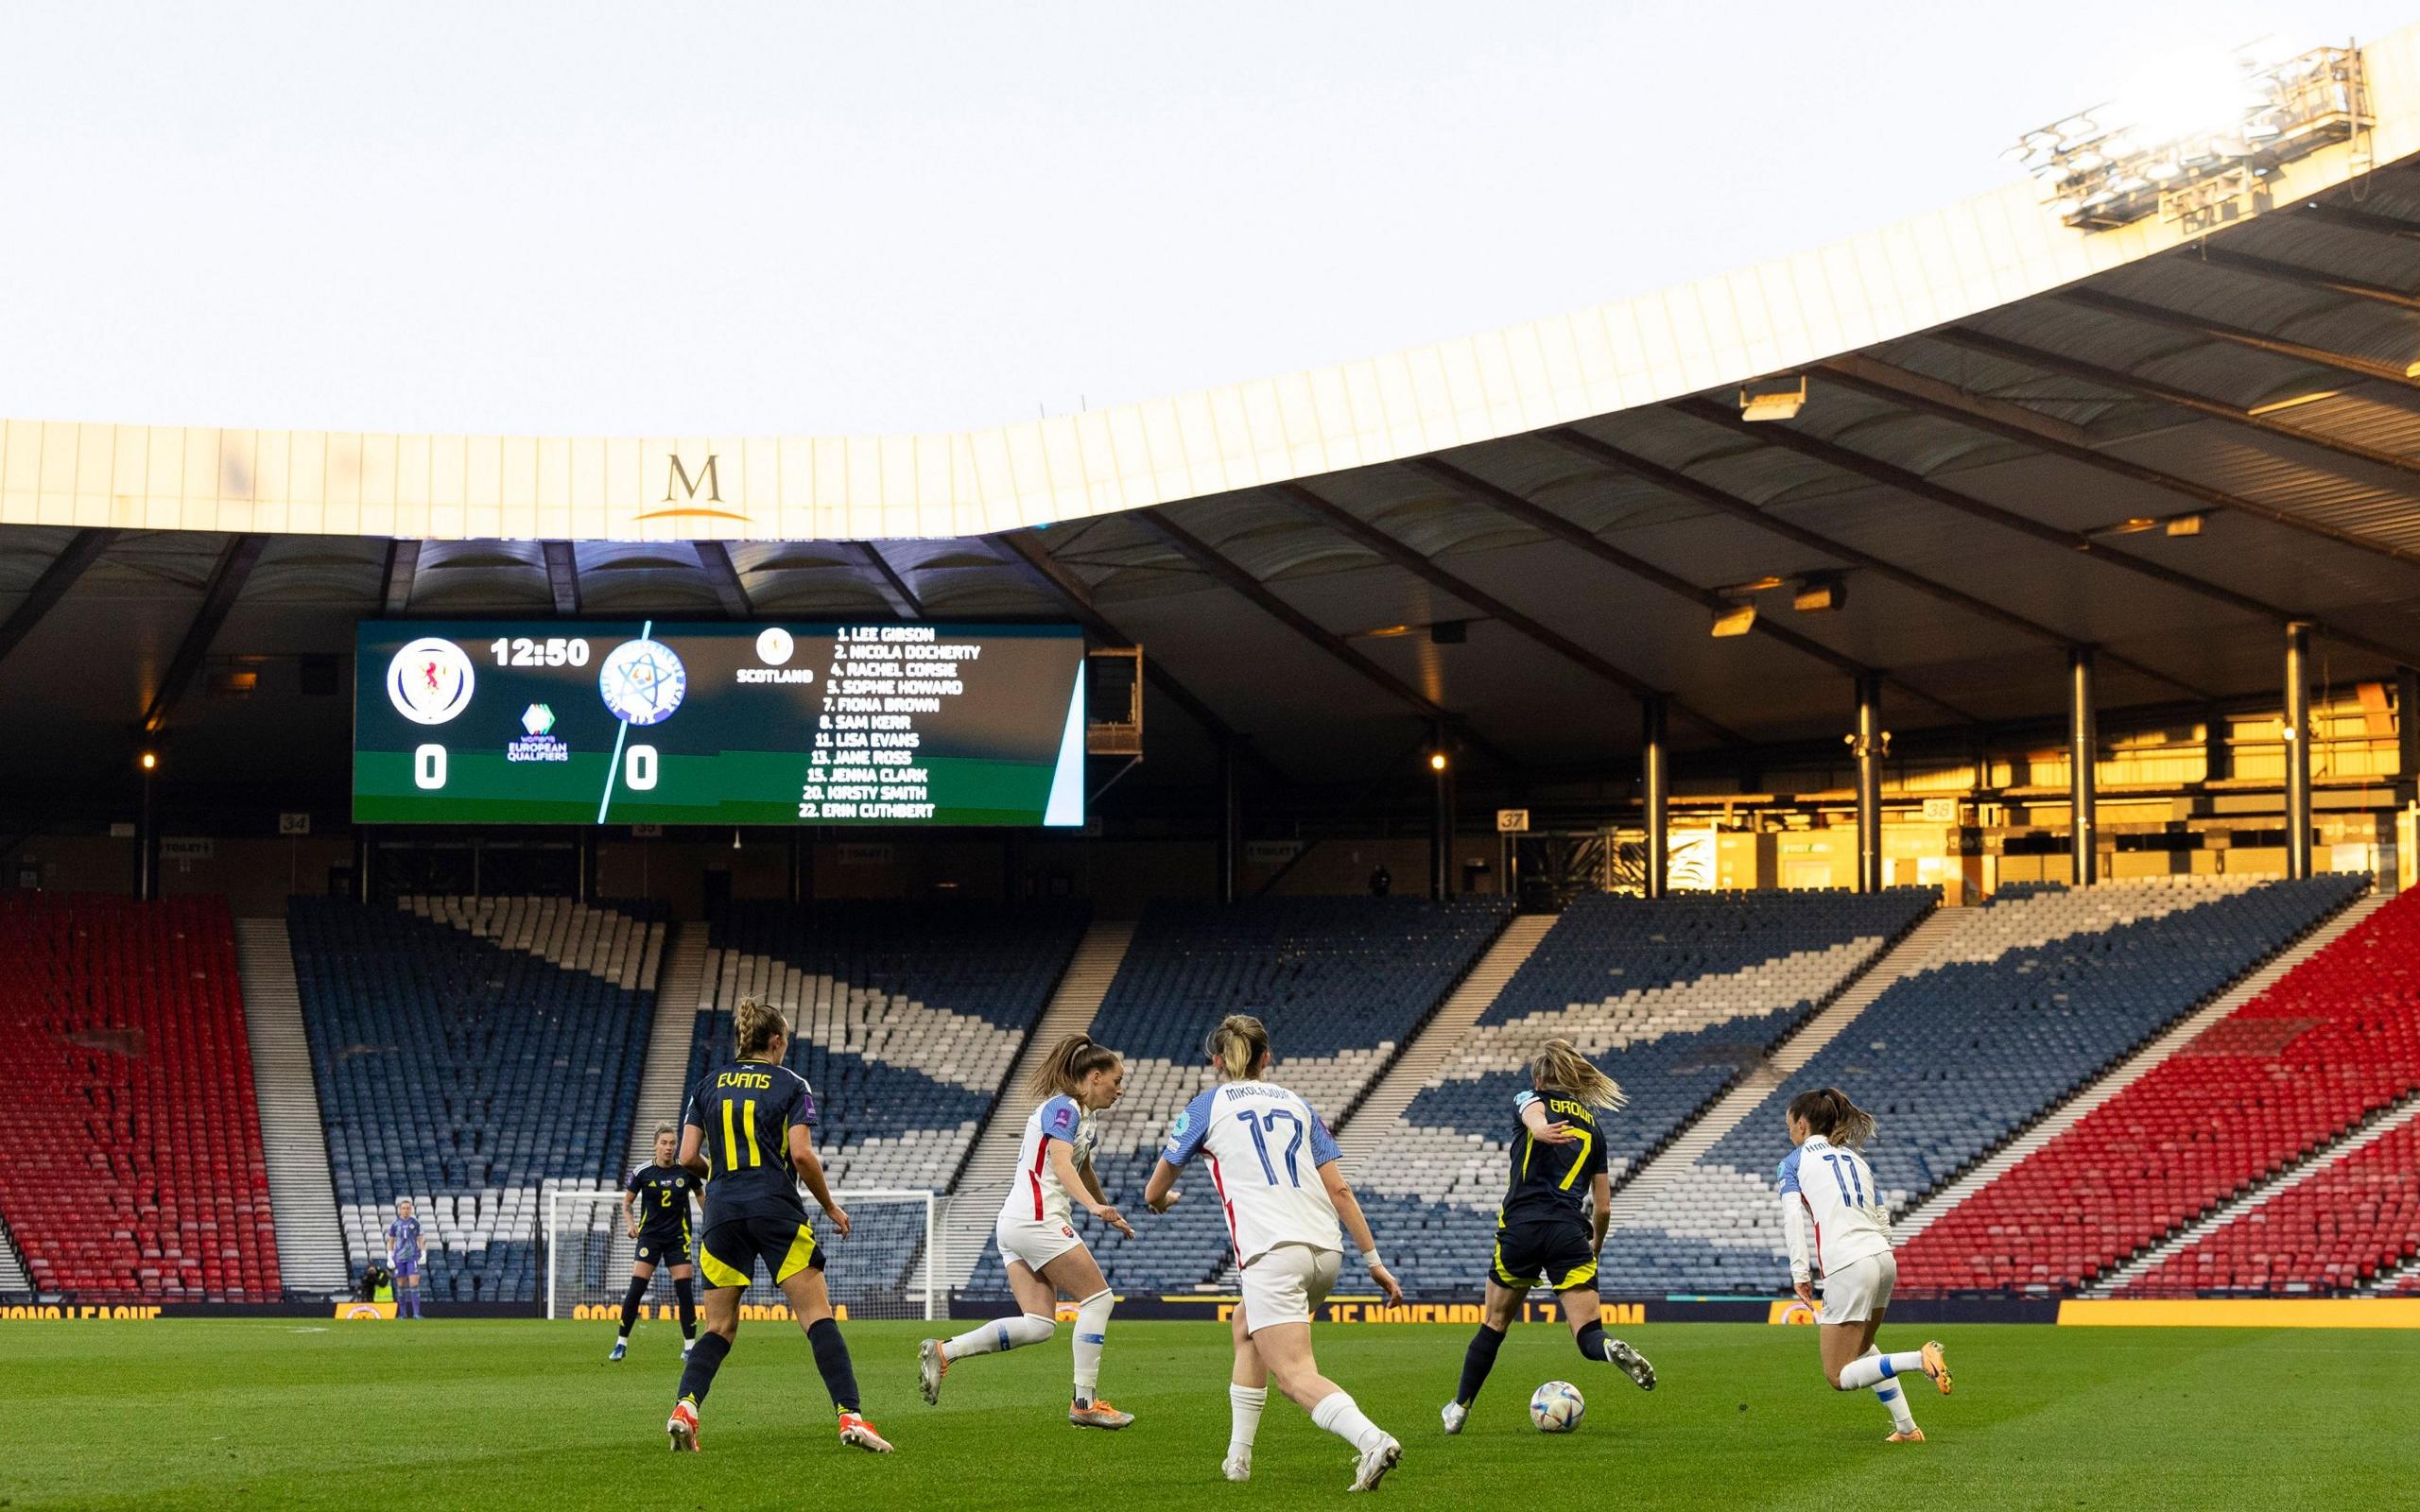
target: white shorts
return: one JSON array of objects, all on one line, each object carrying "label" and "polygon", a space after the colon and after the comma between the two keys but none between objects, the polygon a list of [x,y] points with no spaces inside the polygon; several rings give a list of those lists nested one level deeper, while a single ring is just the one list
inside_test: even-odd
[{"label": "white shorts", "polygon": [[1866,1322],[1888,1308],[1898,1274],[1894,1253],[1886,1250],[1850,1263],[1825,1274],[1818,1322],[1824,1325]]},{"label": "white shorts", "polygon": [[1004,1263],[1022,1262],[1038,1275],[1048,1263],[1084,1244],[1070,1223],[1054,1221],[1039,1222],[1004,1215],[995,1224],[995,1240]]},{"label": "white shorts", "polygon": [[1248,1334],[1274,1325],[1310,1322],[1313,1310],[1326,1299],[1337,1280],[1342,1257],[1340,1252],[1300,1244],[1281,1244],[1265,1252],[1243,1270],[1241,1290]]}]

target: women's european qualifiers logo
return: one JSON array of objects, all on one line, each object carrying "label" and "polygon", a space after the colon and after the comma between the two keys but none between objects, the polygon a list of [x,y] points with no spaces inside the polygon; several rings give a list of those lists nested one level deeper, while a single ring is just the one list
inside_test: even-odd
[{"label": "women's european qualifiers logo", "polygon": [[568,761],[570,752],[567,744],[551,733],[557,718],[548,704],[533,702],[526,709],[521,720],[525,735],[510,743],[505,753],[508,763],[562,763]]},{"label": "women's european qualifiers logo", "polygon": [[406,719],[425,727],[449,723],[466,709],[475,692],[475,673],[470,658],[458,645],[442,638],[425,637],[409,642],[393,656],[387,670],[386,686],[391,705]]}]

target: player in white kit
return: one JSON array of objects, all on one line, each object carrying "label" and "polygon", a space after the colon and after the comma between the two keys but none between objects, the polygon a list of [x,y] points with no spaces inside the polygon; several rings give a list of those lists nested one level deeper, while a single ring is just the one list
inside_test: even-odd
[{"label": "player in white kit", "polygon": [[954,1362],[1046,1341],[1055,1334],[1056,1297],[1064,1292],[1078,1306],[1073,1344],[1074,1387],[1068,1420],[1078,1426],[1120,1430],[1133,1420],[1097,1394],[1100,1359],[1114,1297],[1097,1263],[1071,1224],[1071,1206],[1079,1200],[1093,1215],[1132,1238],[1133,1230],[1117,1209],[1106,1202],[1092,1166],[1098,1137],[1095,1114],[1115,1103],[1123,1091],[1124,1065],[1117,1054],[1079,1033],[1061,1040],[1028,1083],[1028,1091],[1044,1100],[1026,1123],[1016,1173],[995,1225],[995,1238],[1021,1315],[988,1322],[949,1340],[925,1339],[920,1346],[920,1381],[926,1402],[937,1404],[942,1380]]},{"label": "player in white kit", "polygon": [[1784,1228],[1795,1292],[1807,1306],[1816,1306],[1810,1279],[1820,1271],[1824,1292],[1817,1316],[1822,1363],[1826,1379],[1839,1391],[1873,1389],[1892,1414],[1894,1429],[1886,1442],[1923,1442],[1897,1377],[1929,1377],[1945,1396],[1953,1388],[1942,1344],[1928,1341],[1920,1350],[1884,1355],[1874,1346],[1897,1278],[1888,1213],[1870,1168],[1858,1150],[1873,1135],[1875,1121],[1835,1088],[1801,1092],[1787,1107],[1788,1134],[1799,1146],[1783,1159],[1777,1170]]},{"label": "player in white kit", "polygon": [[1329,1296],[1341,1264],[1343,1233],[1349,1231],[1371,1278],[1392,1304],[1402,1302],[1402,1289],[1382,1262],[1367,1220],[1338,1167],[1339,1151],[1326,1126],[1299,1095],[1266,1079],[1271,1060],[1268,1033],[1256,1018],[1230,1014],[1209,1037],[1205,1048],[1221,1084],[1194,1098],[1175,1122],[1144,1197],[1155,1213],[1174,1204],[1177,1171],[1198,1155],[1205,1155],[1242,1271],[1242,1301],[1234,1314],[1235,1362],[1231,1377],[1231,1441],[1222,1469],[1230,1482],[1250,1479],[1252,1450],[1270,1378],[1323,1429],[1351,1442],[1358,1454],[1352,1491],[1374,1489],[1400,1459],[1401,1444],[1363,1416],[1351,1396],[1318,1371],[1308,1325],[1314,1310]]}]

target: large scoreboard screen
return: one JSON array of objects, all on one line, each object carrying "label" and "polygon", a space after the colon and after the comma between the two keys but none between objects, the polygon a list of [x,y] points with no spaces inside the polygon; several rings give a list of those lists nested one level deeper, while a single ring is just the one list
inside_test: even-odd
[{"label": "large scoreboard screen", "polygon": [[353,816],[363,823],[1081,825],[1085,747],[1084,640],[1076,626],[907,624],[368,621],[357,627]]}]

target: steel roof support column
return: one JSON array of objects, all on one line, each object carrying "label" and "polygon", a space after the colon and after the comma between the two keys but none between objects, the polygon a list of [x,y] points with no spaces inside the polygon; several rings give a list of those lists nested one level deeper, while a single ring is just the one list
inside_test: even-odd
[{"label": "steel roof support column", "polygon": [[2312,868],[2312,822],[2310,764],[2311,723],[2308,703],[2308,643],[2310,626],[2297,620],[2287,626],[2286,644],[2283,734],[2286,759],[2286,815],[2288,876],[2294,879],[2309,878]]},{"label": "steel roof support column", "polygon": [[2412,791],[2420,782],[2420,669],[2405,665],[2396,667],[2395,700],[2398,755],[2398,774],[2407,789],[2407,799],[2420,798],[2420,791]]},{"label": "steel roof support column", "polygon": [[2094,657],[2091,648],[2078,646],[2069,652],[2068,754],[2069,758],[2071,879],[2075,886],[2088,886],[2099,881],[2097,866],[2097,796],[2096,768],[2098,747]]},{"label": "steel roof support column", "polygon": [[1642,784],[1645,812],[1645,884],[1647,896],[1652,900],[1666,896],[1668,878],[1668,754],[1666,700],[1659,695],[1642,702]]},{"label": "steel roof support column", "polygon": [[1856,679],[1856,731],[1852,744],[1856,764],[1857,891],[1863,893],[1878,892],[1883,887],[1880,799],[1880,763],[1882,748],[1879,710],[1879,679],[1862,675]]},{"label": "steel roof support column", "polygon": [[1236,737],[1230,735],[1219,741],[1219,755],[1221,809],[1219,840],[1219,898],[1223,904],[1233,904],[1238,896],[1238,866],[1240,858],[1240,788],[1238,779],[1239,762],[1236,750]]}]

